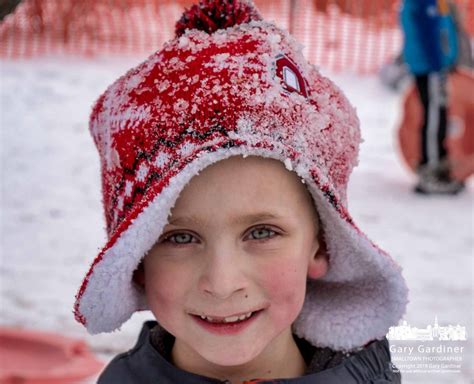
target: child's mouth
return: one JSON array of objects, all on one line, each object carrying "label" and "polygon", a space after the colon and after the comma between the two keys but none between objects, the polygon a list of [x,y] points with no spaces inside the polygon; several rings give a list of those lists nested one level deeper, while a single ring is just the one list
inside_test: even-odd
[{"label": "child's mouth", "polygon": [[207,330],[219,334],[231,334],[240,332],[256,319],[262,310],[255,311],[227,317],[214,317],[203,315],[192,315],[196,322],[202,326]]}]

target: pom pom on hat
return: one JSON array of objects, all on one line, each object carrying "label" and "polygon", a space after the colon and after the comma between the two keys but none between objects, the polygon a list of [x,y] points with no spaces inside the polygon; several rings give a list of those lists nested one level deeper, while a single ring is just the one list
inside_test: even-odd
[{"label": "pom pom on hat", "polygon": [[220,29],[225,29],[237,25],[247,23],[251,21],[263,20],[251,1],[239,0],[200,0],[199,3],[194,5],[189,9],[185,11],[179,21],[176,23],[175,30],[176,38],[184,34],[187,29],[196,29],[204,31],[210,34]]}]

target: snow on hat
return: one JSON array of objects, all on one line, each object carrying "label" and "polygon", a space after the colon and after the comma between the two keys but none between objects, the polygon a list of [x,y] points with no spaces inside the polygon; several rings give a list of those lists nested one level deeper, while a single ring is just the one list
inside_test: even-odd
[{"label": "snow on hat", "polygon": [[407,288],[399,266],[360,231],[347,211],[346,189],[350,173],[356,164],[360,137],[359,122],[354,109],[340,90],[304,59],[300,47],[288,33],[263,20],[251,3],[226,0],[201,2],[185,12],[177,26],[177,36],[144,62],[117,80],[96,102],[90,118],[90,129],[100,155],[103,199],[107,226],[108,242],[93,262],[76,296],[75,317],[92,333],[108,332],[118,329],[136,310],[148,309],[143,292],[132,280],[133,272],[159,237],[178,196],[190,179],[209,165],[232,156],[251,155],[280,160],[303,179],[314,199],[322,224],[329,257],[329,271],[322,280],[309,281],[304,307],[294,325],[294,332],[315,345],[348,350],[385,336],[390,326],[396,324],[404,313],[407,301]]}]

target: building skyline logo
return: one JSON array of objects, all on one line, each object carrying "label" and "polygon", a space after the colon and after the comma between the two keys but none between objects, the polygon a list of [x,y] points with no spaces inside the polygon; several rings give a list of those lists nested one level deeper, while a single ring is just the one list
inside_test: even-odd
[{"label": "building skyline logo", "polygon": [[393,341],[397,340],[428,341],[438,340],[447,341],[463,341],[467,340],[466,327],[459,325],[460,324],[455,325],[439,326],[437,314],[433,325],[428,325],[424,328],[419,328],[412,326],[405,320],[401,321],[399,325],[397,326],[390,327],[389,331],[387,335],[387,339]]}]

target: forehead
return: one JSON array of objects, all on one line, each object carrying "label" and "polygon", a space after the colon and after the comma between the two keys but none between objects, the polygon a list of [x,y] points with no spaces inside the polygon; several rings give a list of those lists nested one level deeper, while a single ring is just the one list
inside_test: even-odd
[{"label": "forehead", "polygon": [[201,214],[219,216],[225,214],[232,214],[233,216],[258,214],[281,216],[306,210],[313,211],[312,199],[306,187],[295,173],[288,171],[280,161],[259,157],[251,156],[246,158],[236,156],[218,162],[206,168],[198,175],[192,178],[190,182],[182,191],[173,210],[172,215],[177,213],[191,215]]}]

